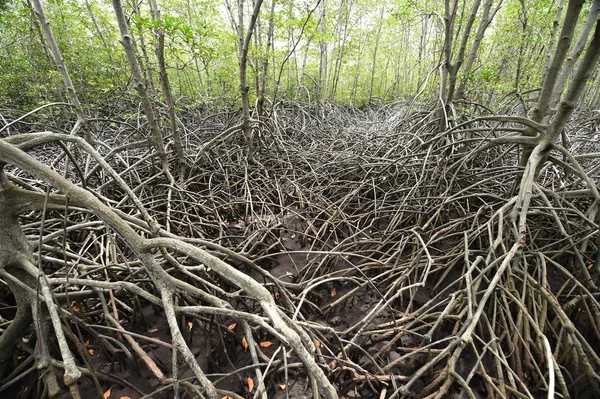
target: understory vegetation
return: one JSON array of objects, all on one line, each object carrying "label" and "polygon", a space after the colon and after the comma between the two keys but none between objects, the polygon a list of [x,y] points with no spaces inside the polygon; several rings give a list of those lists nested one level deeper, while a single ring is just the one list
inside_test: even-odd
[{"label": "understory vegetation", "polygon": [[161,2],[62,2],[34,0],[26,2],[0,2],[0,47],[0,69],[0,396],[10,398],[410,398],[600,398],[600,153],[599,0],[548,2],[456,0],[373,4],[366,2],[267,3]]}]

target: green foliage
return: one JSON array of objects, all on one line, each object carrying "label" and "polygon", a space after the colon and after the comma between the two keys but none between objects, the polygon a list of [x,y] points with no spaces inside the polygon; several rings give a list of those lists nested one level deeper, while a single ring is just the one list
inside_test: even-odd
[{"label": "green foliage", "polygon": [[[257,94],[256,77],[262,78],[260,64],[268,60],[267,97],[277,92],[278,98],[309,100],[332,100],[356,106],[367,104],[371,98],[385,101],[410,97],[419,91],[424,99],[437,99],[440,81],[438,70],[443,39],[443,4],[442,0],[422,1],[389,0],[384,3],[367,0],[329,0],[321,3],[311,0],[278,0],[271,14],[271,0],[265,0],[257,28],[260,37],[252,41],[248,81],[251,97]],[[141,36],[145,39],[150,69],[157,71],[154,50],[157,29],[164,32],[166,61],[174,92],[193,101],[234,103],[239,95],[237,48],[237,36],[231,18],[237,19],[237,9],[227,11],[221,0],[159,0],[161,19],[152,20],[147,2],[141,2],[139,13],[128,10],[132,31],[141,55]],[[519,0],[506,0],[482,42],[473,70],[465,74],[459,73],[459,80],[466,83],[468,97],[491,98],[487,93],[502,96],[514,90],[526,91],[538,87],[542,75],[549,37],[557,6],[552,0],[534,0],[526,2],[527,24],[523,29],[524,16]],[[98,25],[96,29],[85,4],[78,0],[45,2],[47,14],[77,90],[85,104],[101,103],[120,93],[130,79],[121,45],[110,2],[88,0]],[[32,13],[25,2],[0,0],[0,103],[30,109],[43,101],[60,101],[64,88],[55,67],[44,50]],[[465,0],[464,11],[456,21],[457,31],[463,27],[473,0]],[[274,25],[273,49],[267,54],[267,33],[270,19]],[[97,29],[102,32],[106,45],[100,39]],[[472,44],[474,33],[467,46]]]}]

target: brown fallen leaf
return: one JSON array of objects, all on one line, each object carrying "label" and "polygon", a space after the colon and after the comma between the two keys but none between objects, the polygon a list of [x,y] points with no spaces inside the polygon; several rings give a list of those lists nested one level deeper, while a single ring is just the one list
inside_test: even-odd
[{"label": "brown fallen leaf", "polygon": [[88,349],[88,353],[93,356],[95,352],[94,349]]},{"label": "brown fallen leaf", "polygon": [[262,343],[261,341],[259,345],[262,347],[268,347],[272,345],[273,343],[270,341],[263,341]]},{"label": "brown fallen leaf", "polygon": [[108,399],[110,397],[111,393],[112,387],[108,389],[103,395],[103,399]]},{"label": "brown fallen leaf", "polygon": [[232,324],[228,326],[229,331],[230,330],[234,330],[236,328],[237,324],[238,323],[232,323]]},{"label": "brown fallen leaf", "polygon": [[336,288],[333,288],[331,291],[331,296],[334,297],[335,297],[337,293]]},{"label": "brown fallen leaf", "polygon": [[148,330],[149,333],[153,333],[158,331],[158,328],[154,328],[150,330]]},{"label": "brown fallen leaf", "polygon": [[248,389],[249,387],[249,392],[251,393],[254,387],[254,383],[253,379],[249,376],[247,379]]},{"label": "brown fallen leaf", "polygon": [[187,323],[187,324],[189,328],[189,330],[191,330],[193,326],[193,324],[191,321]]},{"label": "brown fallen leaf", "polygon": [[322,348],[325,346],[317,339],[315,339],[315,343],[318,347]]},{"label": "brown fallen leaf", "polygon": [[243,337],[242,340],[242,344],[244,348],[244,349],[246,352],[249,346],[247,341],[245,337]]},{"label": "brown fallen leaf", "polygon": [[286,388],[286,384],[281,384],[278,386],[282,389],[280,390],[285,390]]}]

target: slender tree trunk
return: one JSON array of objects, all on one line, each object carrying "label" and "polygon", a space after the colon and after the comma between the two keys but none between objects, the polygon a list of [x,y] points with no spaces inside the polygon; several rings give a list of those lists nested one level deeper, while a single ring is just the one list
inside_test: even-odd
[{"label": "slender tree trunk", "polygon": [[[305,74],[308,57],[308,54],[313,37],[311,36],[308,41],[306,45],[304,50],[304,54],[302,56],[302,62],[300,74],[299,81],[298,85],[300,89],[305,87],[303,81]],[[310,101],[310,96],[308,96],[307,101],[311,102]]]},{"label": "slender tree trunk", "polygon": [[[427,51],[427,47],[429,32],[429,22],[430,16],[428,15],[424,18],[423,18],[420,38],[419,42],[418,55],[418,77],[424,76],[425,66],[423,60],[425,55]],[[407,32],[407,37],[410,37],[410,32]]]},{"label": "slender tree trunk", "polygon": [[520,19],[522,28],[521,39],[519,47],[519,55],[517,61],[517,67],[515,77],[514,89],[518,94],[520,91],[520,86],[523,62],[525,50],[528,22],[528,17],[527,10],[524,0],[520,0],[521,10],[522,15]]},{"label": "slender tree trunk", "polygon": [[319,74],[316,95],[316,101],[320,102],[327,92],[327,86],[328,78],[327,74],[328,68],[328,45],[325,38],[326,34],[326,10],[327,0],[323,0],[322,5],[322,11],[319,20],[318,25],[320,29],[319,50],[320,48],[319,69]]},{"label": "slender tree trunk", "polygon": [[380,15],[377,32],[376,36],[375,47],[374,49],[371,70],[371,76],[370,85],[369,98],[368,102],[371,102],[373,96],[373,92],[375,76],[377,56],[382,27],[383,23],[383,18],[385,10],[385,3],[382,3],[381,8]]},{"label": "slender tree trunk", "polygon": [[[185,174],[186,166],[185,156],[180,134],[177,125],[177,121],[175,115],[173,96],[165,62],[164,47],[165,41],[163,29],[156,29],[157,41],[155,50],[158,62],[162,92],[166,102],[169,119],[169,123],[174,142],[174,148],[179,164],[179,175],[182,176]],[[161,17],[160,10],[155,0],[149,0],[153,21],[160,21]]]},{"label": "slender tree trunk", "polygon": [[110,62],[114,71],[116,69],[114,60],[112,54],[112,49],[108,46],[103,34],[98,24],[90,4],[88,0],[84,0],[85,4],[98,36],[101,40],[108,56]]},{"label": "slender tree trunk", "polygon": [[[138,61],[140,69],[145,74],[147,90],[149,90],[151,96],[156,98],[156,92],[151,64],[146,45],[142,27],[138,28],[139,41],[142,52],[143,59],[138,56]],[[141,16],[138,6],[137,0],[132,0],[131,3],[133,12],[139,16]],[[132,41],[134,37],[131,35]]]},{"label": "slender tree trunk", "polygon": [[160,128],[153,109],[142,72],[138,63],[138,59],[135,52],[135,46],[129,31],[129,29],[121,0],[112,0],[121,36],[121,40],[132,74],[134,85],[140,98],[150,129],[151,135],[150,139],[161,161],[163,171],[172,183],[173,179],[169,169],[168,161]]},{"label": "slender tree trunk", "polygon": [[[351,89],[350,103],[354,106],[356,106],[356,97],[359,78],[361,66],[361,61],[362,57],[363,47],[362,45],[359,45],[358,54],[357,58],[355,71],[354,76],[352,90]],[[371,88],[371,93],[372,91],[372,86]]]},{"label": "slender tree trunk", "polygon": [[548,43],[546,54],[546,60],[544,68],[544,72],[549,68],[551,63],[553,59],[553,53],[556,37],[562,16],[562,14],[564,7],[565,0],[560,0],[555,16],[550,36],[549,45]]},{"label": "slender tree trunk", "polygon": [[481,42],[483,39],[485,32],[502,4],[503,0],[500,0],[491,16],[490,15],[490,11],[494,0],[487,0],[483,7],[483,11],[476,35],[463,70],[462,72],[463,78],[458,87],[454,96],[455,99],[459,99],[463,98],[465,90],[467,79],[473,67]]},{"label": "slender tree trunk", "polygon": [[553,119],[548,129],[548,135],[554,143],[563,131],[577,104],[577,102],[584,88],[597,67],[600,56],[600,23],[596,22],[595,30],[589,45],[583,58],[574,73],[568,88],[564,96],[559,104]]},{"label": "slender tree trunk", "polygon": [[254,164],[254,146],[252,134],[252,129],[250,125],[249,98],[249,88],[247,84],[247,57],[254,27],[260,12],[260,8],[262,4],[263,0],[257,0],[255,4],[246,35],[244,35],[244,0],[238,0],[238,25],[237,29],[238,33],[239,49],[240,88],[242,103],[243,120],[242,121],[242,130],[247,142],[248,150],[247,159],[250,164]]},{"label": "slender tree trunk", "polygon": [[[251,68],[254,72],[254,90],[257,96],[257,100],[259,99],[260,91],[260,75],[262,71],[262,63],[264,59],[261,53],[263,49],[262,28],[262,21],[259,13],[255,26],[254,25],[253,42],[254,48],[256,49],[255,54],[253,60],[249,62]],[[253,8],[255,4],[254,0],[253,1]],[[257,110],[258,112],[258,105]]]},{"label": "slender tree trunk", "polygon": [[458,1],[454,0],[452,6],[450,4],[450,0],[444,0],[444,36],[443,59],[441,64],[439,97],[437,109],[434,114],[437,119],[439,119],[439,125],[438,130],[443,131],[447,129],[447,108],[448,104],[446,103],[448,88],[448,79],[450,72],[453,67],[452,62],[452,53],[454,34],[454,23],[457,9]]},{"label": "slender tree trunk", "polygon": [[63,80],[70,102],[73,106],[77,117],[77,121],[80,125],[82,131],[83,131],[85,140],[91,143],[93,140],[87,119],[84,114],[84,112],[73,84],[67,67],[64,61],[45,14],[44,9],[40,0],[32,0],[34,7],[44,34],[49,45],[50,51]]},{"label": "slender tree trunk", "polygon": [[567,81],[573,70],[575,64],[581,55],[588,40],[590,33],[596,22],[600,11],[600,1],[596,0],[592,4],[583,25],[577,41],[569,53],[559,77],[552,98],[550,107],[554,108],[559,101]]},{"label": "slender tree trunk", "polygon": [[533,112],[532,119],[539,123],[550,118],[550,102],[562,67],[572,41],[578,18],[584,2],[584,0],[571,0],[568,4],[567,11],[554,56],[547,65],[546,72],[542,84],[537,106]]},{"label": "slender tree trunk", "polygon": [[[194,63],[202,95],[207,99],[209,95],[208,86],[209,81],[205,86],[204,81],[202,74],[202,71],[196,51],[195,52],[196,46],[195,41],[193,41],[190,46],[190,50]],[[192,7],[191,0],[186,0],[187,10],[187,17],[189,25],[192,26],[197,15],[196,9]]]},{"label": "slender tree trunk", "polygon": [[454,99],[458,73],[464,61],[467,44],[471,33],[474,22],[477,16],[478,11],[481,4],[481,0],[475,0],[472,6],[471,13],[464,29],[462,38],[458,54],[454,63],[451,62],[447,64],[449,78],[446,96],[446,106],[450,105]]},{"label": "slender tree trunk", "polygon": [[273,45],[274,23],[275,8],[276,0],[271,0],[270,16],[268,22],[267,35],[266,52],[261,64],[260,73],[261,78],[257,96],[258,96],[257,103],[257,114],[261,117],[264,113],[264,107],[267,88],[266,89],[268,78],[269,56]]},{"label": "slender tree trunk", "polygon": [[[550,104],[561,69],[572,41],[573,36],[584,0],[571,0],[568,5],[559,40],[552,60],[548,63],[548,67],[544,75],[537,105],[534,109],[531,118],[534,122],[548,124],[552,116]],[[525,167],[529,161],[529,159],[534,150],[535,146],[528,145],[523,147],[523,151],[521,156],[520,165]],[[561,133],[549,132],[556,129],[562,122],[553,121],[555,127],[546,132],[547,139],[551,144],[555,139],[555,135]],[[561,104],[562,112],[569,111],[568,116],[572,110],[567,107],[574,106],[569,99],[565,105]],[[534,137],[539,133],[531,128],[526,128],[524,132],[526,136]],[[591,43],[586,53],[586,57],[590,57],[589,53],[592,48]],[[514,184],[519,184],[521,179],[518,176]],[[569,91],[573,85],[581,83],[572,81]],[[597,24],[595,35],[599,33]],[[581,73],[581,68],[582,63],[577,71]],[[592,65],[591,60],[587,64]],[[580,93],[577,93],[576,100]]]},{"label": "slender tree trunk", "polygon": [[348,36],[348,32],[350,13],[350,6],[351,8],[350,0],[342,1],[342,5],[347,4],[339,14],[338,25],[339,39],[336,47],[337,53],[334,64],[332,65],[333,69],[333,73],[329,73],[332,79],[329,96],[330,101],[335,101],[335,97],[339,80],[343,58],[345,53],[346,43]]},{"label": "slender tree trunk", "polygon": [[[49,68],[53,70],[58,70],[56,64],[53,60],[52,56],[49,51],[41,28],[36,13],[30,0],[27,1],[28,6],[31,11],[31,20],[34,26],[40,42],[42,48],[47,60]],[[64,89],[56,79],[54,82],[56,90],[58,96],[61,101],[66,103],[68,100],[65,99],[63,91]],[[66,121],[70,118],[68,107],[64,106],[66,107],[61,107],[62,113]]]}]

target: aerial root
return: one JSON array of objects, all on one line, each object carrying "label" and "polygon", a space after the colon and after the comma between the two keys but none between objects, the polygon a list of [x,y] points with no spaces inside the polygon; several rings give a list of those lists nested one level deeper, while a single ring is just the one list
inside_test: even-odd
[{"label": "aerial root", "polygon": [[[228,115],[207,116],[208,129],[186,130],[189,143],[201,143],[202,156],[189,163],[187,177],[168,182],[153,163],[154,155],[142,146],[117,146],[119,136],[137,134],[126,123],[100,140],[104,156],[79,140],[49,133],[11,137],[11,142],[29,148],[41,163],[4,142],[0,147],[0,160],[19,169],[7,169],[11,178],[29,191],[51,185],[70,199],[51,193],[41,236],[39,214],[21,212],[24,233],[40,241],[34,259],[44,265],[38,301],[46,307],[58,345],[48,352],[45,385],[55,391],[54,376],[63,376],[65,386],[89,378],[106,385],[107,370],[90,365],[72,343],[76,336],[59,332],[77,325],[85,339],[80,349],[94,347],[105,365],[141,360],[144,374],[158,381],[158,386],[135,387],[144,395],[179,392],[211,397],[255,395],[264,398],[299,384],[314,396],[336,397],[353,390],[363,396],[414,397],[440,398],[456,393],[461,397],[536,397],[552,390],[563,397],[575,397],[587,389],[599,397],[600,295],[595,285],[598,230],[597,160],[554,147],[546,161],[541,146],[526,169],[516,167],[518,140],[503,140],[503,132],[515,133],[521,119],[478,119],[440,135],[421,113],[399,113],[391,108],[369,111],[369,124],[362,115],[325,103],[320,110],[290,106],[276,108],[262,135],[257,136],[257,165],[245,164],[242,139],[228,133]],[[65,178],[45,166],[49,152],[37,153],[34,146],[68,140],[82,150],[70,156],[91,157],[83,175],[70,167]],[[17,346],[25,354],[17,374],[3,375],[0,392],[25,380],[39,365],[23,342]],[[3,333],[23,322],[20,313]],[[30,274],[39,277],[39,269],[28,265]],[[566,157],[555,163],[554,150]],[[15,285],[3,270],[2,279]],[[156,356],[160,347],[170,355]],[[8,348],[0,339],[0,353]]]}]

